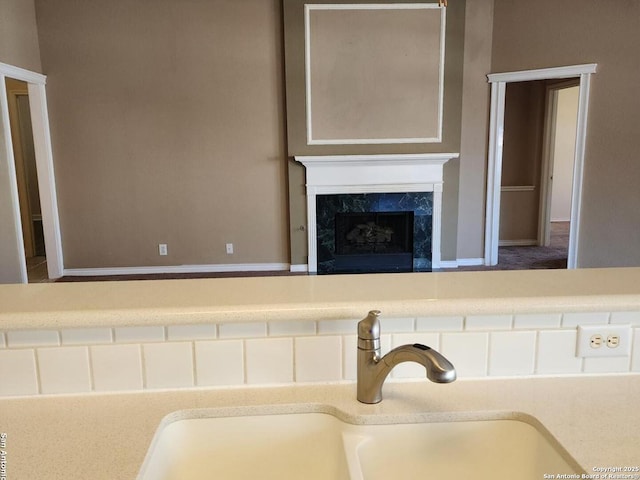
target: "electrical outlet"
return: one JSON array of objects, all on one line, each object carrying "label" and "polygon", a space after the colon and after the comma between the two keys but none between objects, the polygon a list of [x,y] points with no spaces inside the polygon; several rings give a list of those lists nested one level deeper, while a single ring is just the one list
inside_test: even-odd
[{"label": "electrical outlet", "polygon": [[232,243],[227,243],[226,246],[226,253],[229,254],[233,254],[234,252],[234,248]]},{"label": "electrical outlet", "polygon": [[168,253],[167,244],[159,244],[158,246],[159,254],[160,256],[164,256],[168,255]]},{"label": "electrical outlet", "polygon": [[629,356],[631,351],[631,325],[619,325],[610,324],[606,325],[578,325],[576,357],[600,357]]}]

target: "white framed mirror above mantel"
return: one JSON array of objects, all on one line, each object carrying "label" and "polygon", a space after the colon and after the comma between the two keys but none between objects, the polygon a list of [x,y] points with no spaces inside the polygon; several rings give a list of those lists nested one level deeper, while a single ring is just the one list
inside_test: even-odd
[{"label": "white framed mirror above mantel", "polygon": [[308,243],[308,273],[318,273],[318,251],[316,199],[320,195],[385,193],[433,192],[433,198],[431,234],[431,268],[439,268],[441,260],[441,238],[443,175],[444,165],[448,160],[459,157],[459,153],[428,153],[430,154],[362,155],[300,156],[294,157],[296,161],[302,163],[306,170],[307,229]]}]

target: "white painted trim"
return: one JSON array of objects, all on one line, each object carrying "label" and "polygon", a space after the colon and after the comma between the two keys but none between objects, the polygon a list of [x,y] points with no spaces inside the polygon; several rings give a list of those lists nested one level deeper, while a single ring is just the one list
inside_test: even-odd
[{"label": "white painted trim", "polygon": [[64,276],[96,276],[129,275],[154,274],[173,274],[206,273],[241,272],[264,271],[286,271],[290,269],[290,265],[286,263],[261,263],[257,264],[221,264],[199,265],[159,266],[135,267],[107,267],[93,268],[63,269]]},{"label": "white painted trim", "polygon": [[441,260],[439,269],[451,269],[458,268],[458,261],[454,260],[450,260],[444,261]]},{"label": "white painted trim", "polygon": [[336,163],[343,165],[351,164],[356,165],[387,164],[391,162],[395,165],[413,165],[419,162],[427,162],[430,164],[445,164],[449,159],[458,158],[459,153],[427,153],[425,154],[384,154],[362,155],[333,155],[311,156],[296,156],[295,159],[302,163],[308,164],[330,165]]},{"label": "white painted trim", "polygon": [[[304,4],[304,11],[305,70],[305,92],[307,145],[341,145],[364,144],[399,144],[422,143],[438,143],[442,141],[444,99],[444,78],[446,27],[446,8],[436,3],[409,3],[387,4],[366,4]],[[311,33],[310,18],[312,10],[411,10],[440,9],[440,55],[438,69],[439,82],[437,137],[383,138],[330,139],[313,139],[312,104],[311,71]]]},{"label": "white painted trim", "polygon": [[316,195],[343,194],[374,193],[394,193],[417,192],[430,192],[434,191],[434,183],[425,183],[405,184],[399,183],[397,184],[354,185],[322,186],[307,186],[307,193],[312,193]]},{"label": "white painted trim", "polygon": [[555,67],[539,69],[521,71],[487,74],[489,83],[504,82],[515,82],[554,79],[571,78],[578,77],[583,74],[591,74],[596,73],[597,68],[597,64],[594,63],[590,64],[583,64],[579,65]]},{"label": "white painted trim", "polygon": [[498,250],[500,199],[500,194],[504,125],[504,109],[506,86],[503,82],[491,84],[490,130],[489,137],[489,157],[487,173],[487,190],[485,236],[485,265],[496,265],[498,261]]},{"label": "white painted trim", "polygon": [[62,274],[64,266],[60,225],[59,219],[54,169],[45,86],[29,83],[29,97],[38,179],[39,190],[48,274],[49,278],[59,278]]},{"label": "white painted trim", "polygon": [[471,266],[479,266],[484,265],[484,258],[460,258],[462,259],[441,261],[440,266],[441,269],[452,269],[460,267]]},{"label": "white painted trim", "polygon": [[501,247],[516,246],[534,246],[538,245],[538,240],[536,239],[521,239],[517,240],[500,240],[499,242],[499,246]]},{"label": "white painted trim", "polygon": [[526,192],[535,191],[535,186],[533,185],[525,185],[521,186],[502,186],[500,187],[502,192]]},{"label": "white painted trim", "polygon": [[4,63],[0,63],[0,73],[4,74],[4,76],[29,83],[45,85],[46,83],[46,76],[39,73],[34,72],[18,67]]},{"label": "white painted trim", "polygon": [[557,115],[557,90],[553,87],[547,86],[545,94],[545,112],[541,174],[541,190],[539,206],[539,215],[538,244],[542,246],[548,246],[550,243],[550,228],[548,228],[551,211],[552,175],[554,163],[554,153],[555,135]]},{"label": "white painted trim", "polygon": [[578,268],[577,260],[578,256],[578,243],[580,228],[580,218],[582,203],[582,190],[583,182],[584,160],[586,148],[586,137],[588,118],[588,113],[591,75],[587,73],[583,73],[580,77],[580,85],[578,107],[578,113],[576,133],[576,142],[574,163],[570,227],[568,253],[568,269]]},{"label": "white painted trim", "polygon": [[307,272],[308,272],[308,265],[306,264],[294,264],[290,265],[290,272],[294,273]]},{"label": "white painted trim", "polygon": [[585,64],[581,65],[487,75],[491,86],[490,134],[489,143],[485,237],[485,265],[496,265],[498,260],[500,197],[500,192],[504,130],[504,116],[506,83],[511,82],[576,77],[580,78],[580,88],[578,112],[578,120],[572,194],[571,222],[567,269],[577,268],[577,248],[578,244],[584,159],[585,153],[590,76],[597,71],[597,64]]},{"label": "white painted trim", "polygon": [[457,153],[438,154],[321,156],[295,156],[295,160],[303,164],[306,171],[308,261],[308,272],[317,273],[317,228],[316,196],[326,194],[388,193],[395,192],[433,192],[432,239],[432,268],[439,268],[440,263],[443,166],[449,159],[460,157]]},{"label": "white painted trim", "polygon": [[[4,76],[27,82],[35,153],[42,213],[42,217],[49,279],[58,278],[63,275],[63,254],[59,220],[53,160],[46,95],[46,76],[41,74],[6,64],[0,62],[0,77],[2,77],[2,89],[5,90]],[[27,283],[26,268],[22,239],[20,239],[25,275],[23,281]],[[5,126],[3,121],[4,134],[10,136],[9,125]],[[19,213],[19,204],[17,204],[17,192],[14,197]],[[10,143],[11,153],[11,159],[13,159],[13,149]],[[22,231],[20,225],[19,236],[22,237]],[[20,217],[18,212],[18,222]]]},{"label": "white painted trim", "polygon": [[457,260],[458,266],[479,266],[484,264],[484,258],[462,258],[464,259],[459,259]]},{"label": "white painted trim", "polygon": [[14,154],[11,134],[8,104],[9,99],[6,87],[4,72],[0,69],[0,83],[1,87],[0,102],[0,122],[2,126],[2,132],[5,149],[4,150],[4,155],[7,161],[7,170],[11,200],[11,209],[13,212],[13,224],[11,228],[15,231],[15,247],[18,254],[18,260],[20,265],[19,278],[19,283],[27,283],[28,279],[27,274],[26,261],[20,209],[17,179]]}]

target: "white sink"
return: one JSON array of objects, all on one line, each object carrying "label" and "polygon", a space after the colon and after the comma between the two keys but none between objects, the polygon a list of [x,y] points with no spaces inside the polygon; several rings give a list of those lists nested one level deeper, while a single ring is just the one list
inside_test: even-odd
[{"label": "white sink", "polygon": [[173,421],[166,419],[157,431],[138,478],[140,480],[257,479],[266,480],[305,479],[314,480],[350,480],[341,437],[343,423],[331,415],[310,413],[301,414],[270,415],[182,419]]},{"label": "white sink", "polygon": [[400,423],[384,425],[352,425],[326,413],[300,413],[222,417],[208,417],[199,412],[190,419],[188,411],[166,417],[157,431],[137,480],[263,479],[348,480],[368,480],[427,477],[441,480],[467,478],[497,480],[501,479],[538,480],[546,473],[585,473],[546,430],[520,420],[492,420],[426,423]]},{"label": "white sink", "polygon": [[357,448],[357,460],[363,476],[354,478],[369,480],[416,478],[416,472],[428,472],[427,477],[442,480],[471,478],[478,480],[514,479],[523,480],[538,480],[544,478],[544,474],[571,473],[583,473],[559,445],[554,445],[555,441],[528,423],[516,420],[489,420],[485,421],[383,425],[366,427]]}]

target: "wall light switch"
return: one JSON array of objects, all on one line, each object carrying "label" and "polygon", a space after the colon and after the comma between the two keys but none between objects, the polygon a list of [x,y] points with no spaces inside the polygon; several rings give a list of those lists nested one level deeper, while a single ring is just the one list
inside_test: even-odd
[{"label": "wall light switch", "polygon": [[631,352],[631,325],[606,324],[606,325],[578,325],[576,357],[604,357],[629,356]]}]

